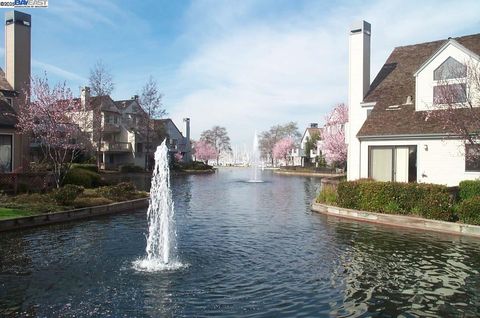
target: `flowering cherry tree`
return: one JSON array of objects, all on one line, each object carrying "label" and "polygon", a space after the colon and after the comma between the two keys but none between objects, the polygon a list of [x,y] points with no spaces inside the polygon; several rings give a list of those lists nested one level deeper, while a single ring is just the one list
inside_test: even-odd
[{"label": "flowering cherry tree", "polygon": [[279,159],[284,159],[286,160],[289,153],[294,147],[294,139],[290,137],[285,137],[276,142],[272,150],[273,158],[278,160]]},{"label": "flowering cherry tree", "polygon": [[28,135],[40,148],[45,159],[51,163],[57,188],[60,186],[73,161],[79,156],[80,152],[90,146],[90,141],[81,130],[79,125],[88,125],[88,120],[80,118],[87,113],[82,111],[80,101],[74,98],[70,90],[65,83],[59,83],[50,88],[46,74],[44,77],[36,77],[32,78],[30,96],[27,95],[19,104],[17,129],[23,134]]},{"label": "flowering cherry tree", "polygon": [[176,162],[178,162],[182,161],[183,157],[184,156],[180,153],[178,152],[174,154],[174,158]]},{"label": "flowering cherry tree", "polygon": [[197,142],[194,142],[194,151],[196,159],[204,161],[206,163],[208,163],[208,160],[217,158],[217,152],[214,147],[209,143],[205,141],[201,140]]},{"label": "flowering cherry tree", "polygon": [[322,136],[321,150],[325,158],[326,162],[330,165],[334,165],[344,167],[347,159],[347,146],[345,142],[345,131],[344,127],[348,119],[348,108],[344,103],[336,105],[326,118],[326,122]]}]

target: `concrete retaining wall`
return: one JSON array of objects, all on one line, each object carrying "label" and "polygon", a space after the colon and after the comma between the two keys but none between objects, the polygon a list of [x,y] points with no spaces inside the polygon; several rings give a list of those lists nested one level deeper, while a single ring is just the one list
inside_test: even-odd
[{"label": "concrete retaining wall", "polygon": [[99,216],[118,213],[147,207],[148,205],[148,198],[139,199],[105,205],[59,212],[11,219],[4,220],[0,220],[0,232],[52,224],[66,222],[83,219],[91,218]]},{"label": "concrete retaining wall", "polygon": [[283,170],[279,169],[281,170],[275,170],[274,173],[277,174],[286,175],[301,176],[318,177],[322,178],[327,177],[341,177],[345,175],[346,174],[337,174],[327,173],[313,172],[291,171]]},{"label": "concrete retaining wall", "polygon": [[418,229],[439,232],[470,236],[480,238],[480,226],[449,222],[425,219],[416,217],[385,214],[347,209],[313,202],[311,209],[316,212],[360,221],[387,225],[392,226]]}]

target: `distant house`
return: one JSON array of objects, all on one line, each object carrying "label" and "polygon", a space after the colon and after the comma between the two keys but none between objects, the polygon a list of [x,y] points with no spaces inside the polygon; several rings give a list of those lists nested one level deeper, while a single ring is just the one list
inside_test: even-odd
[{"label": "distant house", "polygon": [[[139,103],[138,95],[126,100],[113,101],[110,96],[90,96],[90,87],[84,87],[79,98],[83,110],[88,116],[81,116],[88,118],[85,123],[78,123],[82,129],[90,135],[94,150],[100,159],[101,169],[117,169],[121,166],[131,164],[144,167],[147,162],[151,164],[156,146],[160,144],[164,138],[168,138],[167,143],[172,154],[179,152],[185,155],[185,160],[191,157],[190,141],[183,137],[181,133],[171,119],[150,119]],[[189,132],[189,119],[188,121],[188,134]]]},{"label": "distant house", "polygon": [[[349,121],[346,136],[348,147],[348,179],[371,178],[382,181],[419,182],[456,185],[462,180],[480,178],[480,164],[468,164],[465,154],[467,146],[460,137],[451,133],[447,124],[436,120],[427,119],[428,110],[431,110],[443,81],[455,82],[461,90],[465,92],[466,72],[461,75],[452,76],[453,72],[443,72],[447,67],[461,72],[456,74],[461,74],[467,60],[479,62],[480,46],[480,34],[399,47],[394,49],[372,83],[370,83],[370,47],[371,27],[369,23],[363,21],[352,26],[349,37]],[[479,128],[480,123],[471,123]],[[472,90],[469,94],[479,94]]]},{"label": "distant house", "polygon": [[319,128],[317,123],[311,123],[309,127],[306,128],[304,133],[300,142],[300,148],[292,149],[291,156],[294,166],[304,166],[315,162],[315,158],[321,154],[320,147],[322,141],[319,141],[311,148],[309,154],[306,153],[307,147],[307,142],[313,138],[311,137],[319,136],[321,139],[323,128]]},{"label": "distant house", "polygon": [[154,126],[158,132],[164,132],[167,139],[167,146],[171,154],[173,155],[177,153],[182,155],[183,161],[188,162],[192,161],[192,153],[190,137],[190,119],[185,117],[184,122],[184,136],[182,133],[171,119],[167,118],[168,119],[154,119]]}]

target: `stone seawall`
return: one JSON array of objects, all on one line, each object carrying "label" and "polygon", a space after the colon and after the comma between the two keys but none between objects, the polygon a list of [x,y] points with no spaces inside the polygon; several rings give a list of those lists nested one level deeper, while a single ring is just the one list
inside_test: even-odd
[{"label": "stone seawall", "polygon": [[148,198],[143,198],[134,200],[109,204],[105,205],[77,209],[59,212],[31,216],[12,219],[0,220],[0,232],[39,226],[72,221],[91,218],[95,217],[123,212],[130,210],[134,210],[148,207]]},{"label": "stone seawall", "polygon": [[365,222],[388,225],[389,226],[401,227],[454,234],[463,235],[480,238],[480,226],[434,220],[426,219],[417,217],[398,215],[385,214],[372,212],[360,211],[342,208],[313,202],[311,207],[312,211],[318,212],[324,214]]}]

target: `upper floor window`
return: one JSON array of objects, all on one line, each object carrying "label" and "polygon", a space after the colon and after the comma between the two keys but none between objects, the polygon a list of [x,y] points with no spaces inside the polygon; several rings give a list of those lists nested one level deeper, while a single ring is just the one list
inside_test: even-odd
[{"label": "upper floor window", "polygon": [[106,114],[105,115],[105,123],[110,123],[110,115]]},{"label": "upper floor window", "polygon": [[453,83],[449,84],[434,86],[433,90],[434,98],[434,103],[439,104],[464,103],[467,101],[466,87],[466,83]]},{"label": "upper floor window", "polygon": [[434,80],[437,81],[452,79],[466,78],[467,74],[467,66],[458,61],[452,57],[448,57],[438,68],[434,70]]},{"label": "upper floor window", "polygon": [[474,145],[468,144],[466,145],[465,146],[465,171],[476,171],[476,172],[480,171],[480,150],[479,145]]},{"label": "upper floor window", "polygon": [[467,101],[467,88],[466,84],[467,70],[467,66],[458,61],[452,57],[448,57],[438,68],[434,70],[433,101],[436,104],[442,104],[463,103]]}]

